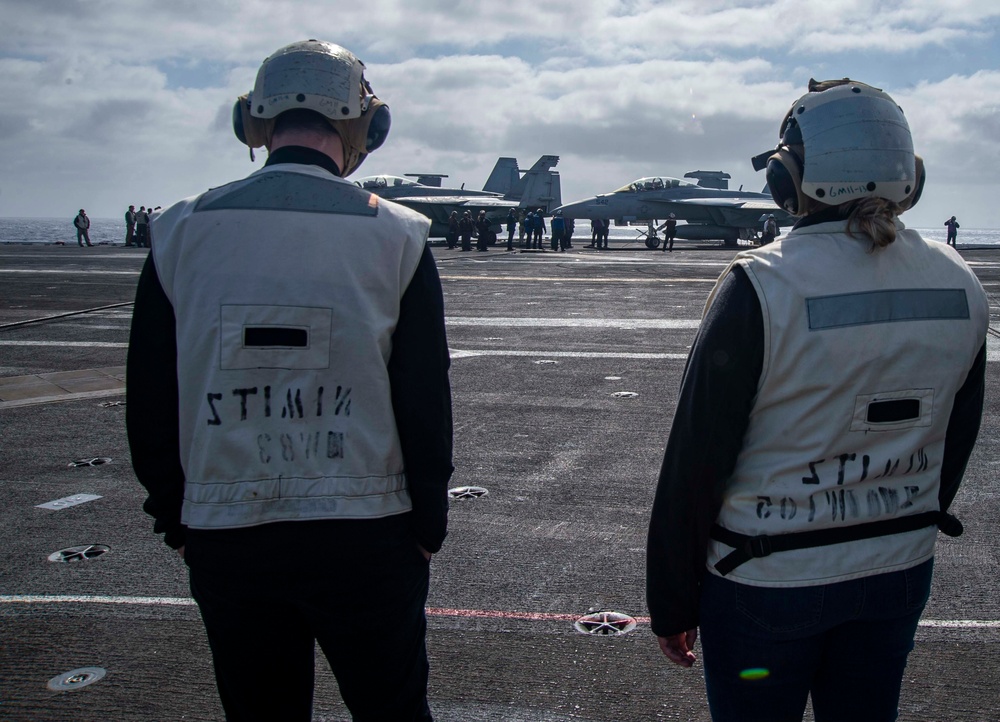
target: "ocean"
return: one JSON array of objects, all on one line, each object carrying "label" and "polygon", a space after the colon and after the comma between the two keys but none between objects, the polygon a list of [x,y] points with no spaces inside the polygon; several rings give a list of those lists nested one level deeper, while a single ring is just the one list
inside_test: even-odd
[{"label": "ocean", "polygon": [[[73,217],[61,218],[34,218],[0,217],[0,243],[11,244],[50,244],[55,243],[76,244],[76,233],[73,223]],[[125,236],[124,217],[116,219],[108,218],[91,218],[90,238],[92,243],[107,245],[123,245]],[[1000,246],[1000,229],[968,229],[963,227],[958,231],[958,246]],[[636,240],[638,227],[612,227],[608,238],[620,240]],[[924,238],[945,243],[946,233],[943,225],[939,228],[917,228]],[[589,238],[589,225],[585,220],[577,224],[576,238]],[[680,240],[681,245],[689,242]]]}]

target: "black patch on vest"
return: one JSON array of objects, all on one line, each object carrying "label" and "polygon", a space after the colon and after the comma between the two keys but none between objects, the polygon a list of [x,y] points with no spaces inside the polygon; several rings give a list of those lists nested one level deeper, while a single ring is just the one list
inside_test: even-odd
[{"label": "black patch on vest", "polygon": [[301,328],[276,327],[245,327],[244,332],[243,344],[244,348],[308,348],[308,330]]},{"label": "black patch on vest", "polygon": [[332,178],[328,179],[297,173],[275,171],[266,173],[210,191],[199,200],[194,212],[217,210],[266,210],[323,213],[373,217],[378,215],[377,197],[352,184],[342,183]]},{"label": "black patch on vest", "polygon": [[894,399],[885,401],[872,402],[868,404],[866,419],[868,423],[894,423],[918,419],[920,415],[920,399]]}]

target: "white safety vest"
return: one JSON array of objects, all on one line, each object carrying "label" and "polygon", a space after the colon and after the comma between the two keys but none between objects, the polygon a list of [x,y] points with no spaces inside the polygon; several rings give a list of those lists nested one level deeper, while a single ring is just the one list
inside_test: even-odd
[{"label": "white safety vest", "polygon": [[156,242],[152,251],[160,282],[174,309],[178,355],[180,449],[186,482],[181,522],[193,528],[236,528],[284,520],[376,518],[405,512],[411,508],[391,399],[387,367],[401,299],[423,253],[430,222],[417,213],[388,202],[315,166],[281,164],[267,166],[242,180],[180,202],[154,219]]},{"label": "white safety vest", "polygon": [[[988,303],[979,281],[954,250],[944,244],[926,242],[914,231],[901,228],[894,243],[875,252],[869,239],[845,234],[846,222],[832,222],[793,230],[779,243],[739,254],[733,262],[744,268],[760,300],[764,329],[764,363],[757,393],[735,470],[727,483],[717,525],[749,536],[776,535],[842,527],[937,510],[944,442],[956,392],[961,387],[985,339],[989,316]],[[784,551],[746,561],[728,574],[727,579],[756,586],[803,586],[828,583],[915,566],[932,556],[937,529],[932,527],[826,546]],[[714,539],[709,543],[708,568],[716,574],[715,564],[734,549]]]}]

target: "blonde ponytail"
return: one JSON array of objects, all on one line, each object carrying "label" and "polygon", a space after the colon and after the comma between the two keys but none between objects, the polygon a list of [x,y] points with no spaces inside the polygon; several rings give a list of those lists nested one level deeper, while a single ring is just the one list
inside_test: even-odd
[{"label": "blonde ponytail", "polygon": [[873,197],[856,200],[850,207],[847,229],[847,234],[853,236],[857,233],[869,237],[873,244],[873,250],[886,247],[896,239],[896,230],[895,219],[903,210],[898,203],[881,198]]}]

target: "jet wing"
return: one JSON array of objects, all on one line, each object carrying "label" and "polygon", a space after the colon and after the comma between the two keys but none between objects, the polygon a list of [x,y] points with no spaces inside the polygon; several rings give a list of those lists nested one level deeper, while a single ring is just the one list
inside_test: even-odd
[{"label": "jet wing", "polygon": [[476,198],[464,196],[405,196],[391,199],[395,202],[414,207],[421,205],[434,206],[456,206],[475,205],[474,201],[491,200],[488,198]]},{"label": "jet wing", "polygon": [[495,223],[500,223],[509,208],[519,208],[519,202],[498,197],[484,196],[414,196],[394,198],[392,201],[407,207],[431,219],[433,223],[431,234],[435,236],[443,236],[447,230],[448,218],[452,211],[458,211],[460,215],[469,210],[475,218],[481,210],[485,210],[489,218]]},{"label": "jet wing", "polygon": [[446,206],[467,209],[489,209],[518,207],[518,202],[497,197],[481,196],[468,197],[464,196],[418,196],[416,197],[404,197],[392,198],[393,201],[419,210],[419,206]]},{"label": "jet wing", "polygon": [[746,228],[755,228],[760,225],[758,220],[762,213],[774,213],[780,224],[791,222],[788,214],[774,203],[760,199],[718,198],[694,198],[690,199],[660,200],[646,200],[652,212],[651,217],[661,219],[672,213],[680,220],[695,223],[710,223],[723,226],[732,226]]},{"label": "jet wing", "polygon": [[495,209],[519,208],[519,202],[512,200],[500,198],[475,198],[469,200],[468,205],[489,210]]}]

